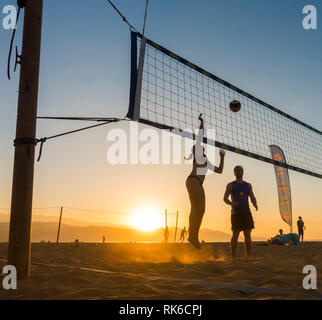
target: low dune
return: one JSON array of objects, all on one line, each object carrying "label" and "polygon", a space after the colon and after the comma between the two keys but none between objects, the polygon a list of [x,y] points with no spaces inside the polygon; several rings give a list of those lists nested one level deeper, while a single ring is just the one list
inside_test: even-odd
[{"label": "low dune", "polygon": [[[265,246],[260,243],[253,243],[252,259],[245,261],[243,244],[239,243],[237,260],[231,261],[228,243],[206,243],[201,250],[197,250],[187,243],[170,244],[150,243],[99,244],[81,243],[77,246],[73,244],[32,244],[32,256],[31,277],[25,281],[19,282],[17,290],[6,291],[0,287],[0,299],[188,299],[316,299],[322,297],[321,282],[322,263],[321,256],[322,242],[306,242],[296,246]],[[318,290],[303,290],[302,281],[305,276],[302,272],[304,265],[314,265],[318,273]],[[0,259],[7,259],[7,244],[0,244]],[[0,260],[0,271],[7,262]]]}]

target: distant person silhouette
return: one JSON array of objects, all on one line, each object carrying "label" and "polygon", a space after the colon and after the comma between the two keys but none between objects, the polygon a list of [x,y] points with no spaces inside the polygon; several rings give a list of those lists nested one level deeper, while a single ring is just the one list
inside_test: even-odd
[{"label": "distant person silhouette", "polygon": [[187,234],[187,231],[185,226],[184,229],[181,230],[181,232],[179,241],[183,242]]},{"label": "distant person silhouette", "polygon": [[304,224],[304,221],[303,221],[301,216],[298,217],[299,220],[297,222],[298,230],[298,234],[300,238],[300,240],[301,238],[303,243],[304,239],[303,241],[304,236],[304,230],[306,230],[306,228]]},{"label": "distant person silhouette", "polygon": [[164,231],[164,242],[167,243],[168,243],[169,234],[169,230],[168,226],[167,226]]},{"label": "distant person silhouette", "polygon": [[283,235],[283,230],[281,229],[279,229],[279,233],[274,237],[272,237],[269,241],[268,239],[269,243],[273,244],[282,245],[285,243],[281,243],[281,240],[284,234]]},{"label": "distant person silhouette", "polygon": [[103,234],[102,242],[105,243],[106,239],[104,235]]},{"label": "distant person silhouette", "polygon": [[[244,234],[244,241],[246,252],[246,257],[249,258],[251,249],[251,232],[254,228],[254,224],[252,214],[250,210],[249,203],[249,197],[257,212],[258,208],[256,199],[253,192],[251,184],[243,181],[243,177],[244,171],[242,166],[236,166],[234,169],[234,173],[236,177],[236,180],[228,184],[224,196],[224,202],[231,206],[231,221],[233,234],[231,240],[231,255],[234,260],[236,256],[236,252],[238,241],[239,234],[242,230]],[[229,200],[229,196],[231,196],[231,201]]]},{"label": "distant person silhouette", "polygon": [[279,236],[279,237],[283,235],[283,230],[281,229],[279,229],[279,234],[276,235]]}]

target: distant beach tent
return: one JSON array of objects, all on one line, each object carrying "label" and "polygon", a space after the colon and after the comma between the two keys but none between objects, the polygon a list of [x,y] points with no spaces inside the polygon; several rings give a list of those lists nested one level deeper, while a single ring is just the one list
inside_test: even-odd
[{"label": "distant beach tent", "polygon": [[[136,32],[131,31],[131,80],[129,108],[127,117],[133,120],[162,129],[176,129],[184,137],[195,139],[194,131],[198,126],[198,115],[203,112],[207,128],[214,128],[216,132],[216,141],[203,137],[204,142],[236,153],[322,179],[322,138],[321,131],[314,128],[229,83],[183,58]],[[287,164],[271,158],[267,145],[278,145],[285,151],[288,160]],[[242,107],[238,112],[231,112],[229,106],[233,100],[239,101]]]}]

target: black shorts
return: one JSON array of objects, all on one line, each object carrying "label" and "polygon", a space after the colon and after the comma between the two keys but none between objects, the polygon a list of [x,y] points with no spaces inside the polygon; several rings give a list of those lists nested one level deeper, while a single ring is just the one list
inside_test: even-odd
[{"label": "black shorts", "polygon": [[254,229],[254,223],[252,215],[250,210],[247,211],[242,213],[240,213],[232,214],[231,217],[232,231],[244,231]]},{"label": "black shorts", "polygon": [[304,230],[298,230],[298,234],[301,235],[305,234],[304,233]]}]

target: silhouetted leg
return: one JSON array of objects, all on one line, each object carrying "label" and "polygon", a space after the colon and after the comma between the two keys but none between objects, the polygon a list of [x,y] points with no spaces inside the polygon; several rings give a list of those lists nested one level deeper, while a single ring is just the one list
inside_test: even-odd
[{"label": "silhouetted leg", "polygon": [[248,258],[250,257],[251,249],[251,230],[245,230],[244,233],[244,241],[246,256]]},{"label": "silhouetted leg", "polygon": [[198,208],[198,212],[195,216],[194,222],[195,228],[195,233],[198,240],[199,238],[199,232],[202,222],[203,217],[205,212],[205,196],[204,189],[201,187],[200,193],[201,197],[200,201],[201,201],[199,205],[201,206]]},{"label": "silhouetted leg", "polygon": [[191,207],[189,219],[189,234],[188,241],[192,244],[197,248],[200,249],[201,247],[199,242],[198,235],[202,219],[205,209],[205,197],[203,188],[197,178],[189,178],[186,182],[187,189],[188,191],[191,204]]},{"label": "silhouetted leg", "polygon": [[233,234],[231,240],[231,254],[233,259],[237,258],[236,257],[236,252],[238,240],[239,235],[240,231],[233,231]]}]

